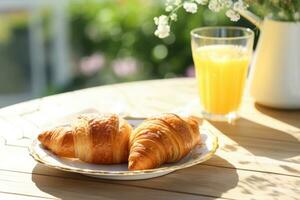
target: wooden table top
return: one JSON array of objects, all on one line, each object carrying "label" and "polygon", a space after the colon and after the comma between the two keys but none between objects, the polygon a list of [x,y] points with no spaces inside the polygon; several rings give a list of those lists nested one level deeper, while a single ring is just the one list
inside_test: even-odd
[{"label": "wooden table top", "polygon": [[36,136],[38,128],[45,124],[67,115],[91,108],[106,112],[114,112],[125,113],[136,116],[146,116],[163,112],[188,112],[199,115],[199,106],[197,106],[197,94],[196,83],[194,79],[170,79],[151,81],[137,82],[99,87],[76,91],[38,99],[4,108],[0,110],[0,135],[6,138],[6,143],[0,141],[0,199],[133,199],[263,199],[300,199],[300,111],[283,111],[270,109],[257,105],[248,97],[244,98],[241,110],[241,118],[233,124],[221,122],[207,122],[218,134],[220,146],[215,156],[204,163],[185,169],[177,171],[165,176],[148,180],[134,181],[114,181],[91,178],[78,174],[65,172],[49,168],[37,163],[29,156],[27,148],[31,138]]}]

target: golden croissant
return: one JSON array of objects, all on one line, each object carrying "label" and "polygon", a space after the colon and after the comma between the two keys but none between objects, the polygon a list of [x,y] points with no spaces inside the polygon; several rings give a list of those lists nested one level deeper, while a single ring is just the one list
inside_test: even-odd
[{"label": "golden croissant", "polygon": [[164,163],[169,163],[178,161],[190,152],[196,145],[200,143],[199,122],[199,118],[192,117],[182,118],[174,114],[164,114],[160,116],[151,118],[146,120],[137,127],[130,136],[130,150],[128,162],[129,162],[128,166],[129,170],[139,170],[150,169],[158,167]]},{"label": "golden croissant", "polygon": [[128,161],[128,153],[129,135],[131,132],[131,127],[128,122],[116,115],[112,115],[89,114],[80,116],[72,125],[66,126],[61,126],[42,133],[38,136],[38,140],[48,149],[59,156],[77,158],[85,162],[100,164],[114,164]]}]

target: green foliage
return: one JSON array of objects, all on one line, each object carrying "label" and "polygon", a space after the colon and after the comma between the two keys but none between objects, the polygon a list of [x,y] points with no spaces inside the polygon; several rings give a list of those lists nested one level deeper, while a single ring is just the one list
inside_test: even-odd
[{"label": "green foliage", "polygon": [[300,0],[251,0],[247,0],[253,11],[254,10],[259,16],[263,17],[267,17],[271,18],[275,20],[288,21],[300,21]]},{"label": "green foliage", "polygon": [[27,24],[28,17],[27,13],[23,12],[19,12],[15,11],[10,13],[0,13],[0,58],[1,62],[0,67],[0,94],[9,94],[20,93],[28,90],[29,75],[30,67],[29,55],[28,51],[24,52],[24,49],[28,48],[29,44],[28,38],[29,34],[27,29],[28,23]]},{"label": "green foliage", "polygon": [[[163,13],[163,5],[154,1],[131,0],[101,1],[91,0],[89,1],[77,1],[70,6],[71,22],[72,53],[74,62],[80,70],[79,64],[82,57],[91,55],[97,52],[105,56],[105,66],[101,68],[97,74],[90,77],[86,76],[81,76],[80,81],[81,86],[75,87],[84,87],[93,85],[135,80],[163,78],[168,77],[185,76],[187,68],[193,65],[190,47],[190,31],[194,28],[202,26],[215,25],[228,25],[232,23],[224,16],[224,13],[217,14],[210,11],[206,8],[201,8],[197,14],[189,14],[180,10],[180,18],[173,27],[173,34],[169,37],[163,40],[159,39],[153,33],[155,29],[153,18]],[[115,73],[113,66],[116,59],[120,59],[130,57],[138,62],[136,72],[125,76],[120,76]]]},{"label": "green foliage", "polygon": [[[180,9],[180,18],[172,27],[172,36],[162,40],[153,35],[155,28],[153,18],[164,12],[164,6],[163,1],[151,0],[152,1],[138,0],[76,0],[70,2],[67,12],[70,20],[71,52],[70,58],[74,69],[74,77],[68,85],[58,87],[51,84],[45,94],[46,95],[99,85],[129,81],[187,76],[188,67],[190,72],[193,64],[190,47],[190,31],[194,28],[202,26],[233,25],[223,13],[213,13],[205,7],[199,7],[197,14],[190,14]],[[17,80],[23,80],[19,85],[24,86],[29,84],[25,82],[30,80],[30,70],[29,52],[23,53],[28,47],[28,13],[16,12],[9,17],[9,21],[0,16],[1,25],[0,32],[0,46],[2,66],[9,73],[2,73],[18,76]],[[46,50],[46,58],[48,70],[47,78],[51,79],[51,55],[49,50],[52,41],[51,18],[53,13],[45,8],[42,13],[43,29],[43,37]],[[242,20],[236,24],[244,26],[246,22]],[[18,90],[10,87],[3,87],[9,90]],[[22,71],[18,70],[22,65]]]}]

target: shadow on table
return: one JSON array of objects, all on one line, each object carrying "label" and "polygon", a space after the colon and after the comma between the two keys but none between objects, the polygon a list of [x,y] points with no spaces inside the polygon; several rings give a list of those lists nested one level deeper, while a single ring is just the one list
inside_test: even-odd
[{"label": "shadow on table", "polygon": [[182,170],[177,171],[159,178],[150,179],[142,181],[126,181],[126,183],[132,184],[140,186],[171,191],[176,192],[192,194],[207,196],[215,198],[220,197],[229,190],[236,187],[238,183],[239,179],[237,172],[234,166],[226,160],[220,157],[221,156],[214,155],[214,158],[227,167],[221,167],[209,165],[205,164],[206,163],[196,165]]},{"label": "shadow on table", "polygon": [[[244,118],[239,118],[234,124],[230,124],[225,122],[218,122],[210,121],[211,124],[220,131],[232,140],[256,156],[260,156],[267,157],[278,160],[283,160],[289,158],[290,161],[292,161],[292,157],[299,156],[300,154],[300,142],[297,138],[290,134],[285,132],[262,125],[249,120]],[[229,150],[233,151],[237,150],[231,145]]]},{"label": "shadow on table", "polygon": [[[204,199],[211,199],[219,197],[224,193],[233,188],[237,185],[239,179],[235,168],[229,162],[218,156],[216,158],[226,164],[227,168],[212,166],[201,164],[177,171],[165,176],[146,180],[128,181],[114,181],[98,179],[70,173],[48,168],[40,164],[36,165],[32,172],[32,180],[40,190],[54,197],[62,199],[83,199],[90,198],[101,199],[101,198],[114,199],[174,199],[175,197],[181,199],[196,199],[201,198],[201,193]],[[200,195],[198,197],[194,195]]]},{"label": "shadow on table", "polygon": [[300,109],[296,110],[288,110],[276,109],[263,106],[256,103],[255,106],[256,109],[262,113],[266,115],[288,124],[295,127],[300,128],[300,122],[299,118],[300,114]]}]

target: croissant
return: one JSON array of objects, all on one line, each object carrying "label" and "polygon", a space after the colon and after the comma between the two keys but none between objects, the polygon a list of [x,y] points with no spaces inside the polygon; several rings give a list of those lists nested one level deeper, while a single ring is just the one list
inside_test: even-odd
[{"label": "croissant", "polygon": [[147,119],[136,128],[131,135],[129,143],[130,147],[130,150],[128,162],[128,166],[129,170],[138,170],[151,169],[159,166],[164,163],[169,163],[178,161],[190,152],[196,145],[200,143],[199,122],[199,118],[192,117],[182,118],[174,114],[164,114],[160,116]]},{"label": "croissant", "polygon": [[38,136],[38,140],[48,149],[59,156],[74,158],[78,158],[83,161],[86,162],[98,164],[114,164],[128,161],[128,151],[129,135],[132,129],[128,122],[116,115],[112,115],[89,114],[80,116],[72,125],[57,127],[51,130],[43,132]]}]

